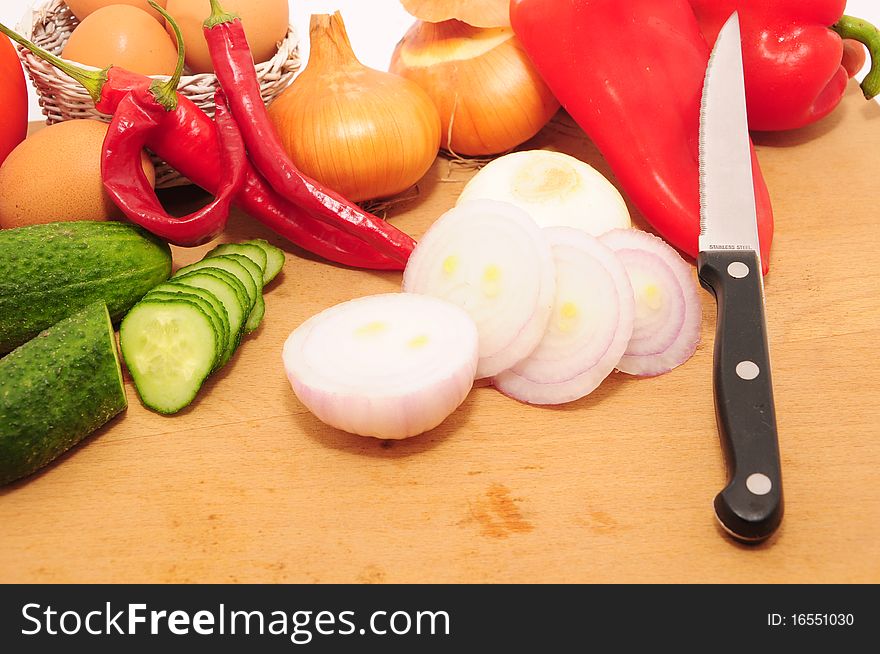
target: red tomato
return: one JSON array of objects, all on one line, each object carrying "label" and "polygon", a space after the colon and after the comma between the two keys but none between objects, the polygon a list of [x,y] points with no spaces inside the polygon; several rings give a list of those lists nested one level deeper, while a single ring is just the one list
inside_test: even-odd
[{"label": "red tomato", "polygon": [[11,42],[4,36],[0,36],[0,164],[4,161],[7,155],[25,138],[27,130],[28,108],[28,99],[24,75],[17,53]]}]

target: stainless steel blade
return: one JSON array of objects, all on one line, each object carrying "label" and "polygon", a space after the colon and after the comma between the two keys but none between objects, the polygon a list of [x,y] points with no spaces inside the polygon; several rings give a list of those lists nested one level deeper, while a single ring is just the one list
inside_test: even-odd
[{"label": "stainless steel blade", "polygon": [[752,249],[760,255],[746,107],[738,14],[734,12],[720,32],[710,58],[704,83],[701,107],[699,151],[700,161],[700,194],[701,226],[699,245],[701,251]]}]

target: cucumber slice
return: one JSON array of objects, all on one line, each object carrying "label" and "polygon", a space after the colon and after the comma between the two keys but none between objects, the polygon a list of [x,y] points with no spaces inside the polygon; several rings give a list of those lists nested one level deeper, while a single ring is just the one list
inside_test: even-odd
[{"label": "cucumber slice", "polygon": [[162,414],[174,414],[190,404],[212,370],[221,346],[209,316],[194,303],[182,298],[173,301],[143,300],[128,313],[120,326],[120,342],[122,353],[141,399],[146,406]]},{"label": "cucumber slice", "polygon": [[284,251],[274,246],[262,239],[254,239],[242,244],[255,245],[263,249],[267,256],[267,261],[264,273],[264,286],[272,281],[282,269],[285,262],[285,256]]},{"label": "cucumber slice", "polygon": [[235,277],[219,269],[206,269],[191,272],[180,277],[175,277],[174,282],[186,286],[204,289],[214,294],[223,304],[226,310],[230,325],[229,338],[227,344],[228,353],[226,361],[231,357],[239,343],[243,325],[246,317],[243,301],[240,297],[235,285],[240,283]]},{"label": "cucumber slice", "polygon": [[258,291],[257,285],[252,276],[244,266],[230,257],[222,256],[218,256],[209,259],[205,259],[185,267],[179,270],[174,277],[198,270],[215,268],[235,276],[245,289],[247,301],[246,312],[249,313],[253,308],[256,303],[257,297],[261,295],[261,286]]},{"label": "cucumber slice", "polygon": [[244,332],[247,334],[254,332],[261,324],[265,314],[265,302],[263,296],[261,295],[246,320],[244,327]]},{"label": "cucumber slice", "polygon": [[228,346],[230,339],[230,326],[229,317],[224,304],[218,299],[216,295],[205,289],[179,284],[175,282],[168,282],[159,285],[147,294],[147,298],[154,294],[162,294],[175,293],[190,297],[198,297],[210,305],[218,319],[218,327],[221,334],[222,352],[217,369],[225,365],[232,353]]},{"label": "cucumber slice", "polygon": [[247,318],[244,329],[248,334],[256,330],[262,321],[265,313],[265,302],[262,294],[263,282],[263,273],[261,268],[250,259],[243,255],[230,253],[210,257],[214,260],[218,258],[229,258],[237,262],[247,269],[255,283],[257,291],[256,301]]},{"label": "cucumber slice", "polygon": [[261,288],[264,284],[264,278],[267,265],[267,254],[265,250],[259,246],[252,243],[225,243],[217,246],[206,255],[206,258],[232,254],[243,256],[247,258],[258,266],[260,270],[260,276],[258,282]]},{"label": "cucumber slice", "polygon": [[211,371],[219,369],[222,365],[228,342],[227,326],[219,317],[209,302],[193,293],[159,291],[153,290],[146,295],[144,299],[162,302],[174,302],[182,299],[194,304],[211,319],[212,326],[217,336],[218,346],[216,359]]}]

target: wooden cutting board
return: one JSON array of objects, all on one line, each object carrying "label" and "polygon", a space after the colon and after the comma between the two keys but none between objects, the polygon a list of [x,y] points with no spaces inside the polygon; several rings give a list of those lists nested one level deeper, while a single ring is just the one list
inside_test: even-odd
[{"label": "wooden cutting board", "polygon": [[[664,377],[641,381],[617,373],[586,399],[560,408],[525,407],[488,388],[476,389],[454,415],[432,432],[404,442],[385,443],[342,433],[322,425],[295,399],[282,369],[280,351],[289,332],[312,314],[346,299],[399,289],[401,275],[350,270],[306,258],[289,246],[287,267],[268,292],[265,325],[244,343],[234,360],[206,385],[193,407],[171,418],[143,410],[129,381],[129,411],[41,473],[0,491],[0,582],[880,582],[880,429],[875,413],[880,392],[880,284],[877,269],[880,236],[876,189],[880,174],[880,106],[862,101],[854,85],[840,108],[824,122],[800,131],[754,136],[774,204],[777,228],[766,298],[786,498],[786,515],[780,531],[767,543],[751,547],[732,543],[715,523],[711,501],[726,481],[710,392],[715,303],[704,292],[703,340],[694,358]],[[452,203],[473,171],[441,158],[420,186],[418,198],[389,211],[394,223],[417,237]],[[594,147],[564,118],[549,125],[529,146],[566,151],[609,173]],[[284,242],[247,217],[235,216],[223,241],[264,237],[284,248]],[[200,258],[205,248],[175,251],[176,266]]]}]

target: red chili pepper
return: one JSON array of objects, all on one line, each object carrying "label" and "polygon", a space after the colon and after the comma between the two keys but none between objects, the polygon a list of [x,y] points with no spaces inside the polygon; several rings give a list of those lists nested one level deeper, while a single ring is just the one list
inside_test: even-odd
[{"label": "red chili pepper", "polygon": [[872,57],[872,71],[862,85],[866,97],[872,97],[880,91],[880,34],[868,23],[844,16],[846,0],[690,0],[704,35],[710,44],[714,43],[723,24],[735,9],[739,12],[741,28],[746,95],[750,128],[757,130],[783,130],[801,127],[821,119],[835,109],[842,99],[850,74],[843,65],[844,45],[841,37],[861,40],[868,48]]},{"label": "red chili pepper", "polygon": [[224,12],[218,0],[210,0],[212,12],[204,25],[204,33],[216,76],[228,96],[232,113],[238,121],[252,162],[273,188],[283,196],[304,209],[316,218],[362,239],[405,265],[416,243],[409,236],[301,173],[288,156],[270,119],[261,96],[253,58],[240,18],[234,14]]},{"label": "red chili pepper", "polygon": [[152,131],[163,128],[163,118],[168,109],[161,104],[152,93],[146,93],[139,89],[129,93],[119,106],[105,138],[102,159],[102,177],[104,186],[109,195],[131,221],[173,244],[188,247],[200,245],[216,238],[224,230],[233,198],[242,189],[247,158],[245,146],[236,122],[230,113],[222,90],[215,94],[216,113],[215,118],[221,149],[224,178],[216,198],[202,209],[180,218],[172,216],[164,211],[142,168],[140,155]]},{"label": "red chili pepper", "polygon": [[[383,254],[363,241],[316,219],[275,192],[257,172],[250,163],[246,162],[244,187],[235,200],[236,205],[254,218],[302,249],[341,265],[379,270],[403,270],[404,264]],[[148,147],[170,165],[206,191],[216,193],[223,178],[219,142],[215,124],[202,110],[184,96],[180,96],[177,110],[166,114],[163,123],[164,129],[153,131],[147,143]],[[73,65],[45,51],[0,23],[0,31],[41,58],[49,62],[81,84],[90,94],[98,111],[112,116],[129,91],[148,88],[154,82],[151,78],[115,67],[100,71],[89,71]]]},{"label": "red chili pepper", "polygon": [[[605,156],[622,188],[657,232],[674,246],[695,258],[700,226],[698,144],[702,88],[710,51],[687,0],[512,0],[510,15],[514,30],[534,64],[560,102]],[[753,151],[752,158],[762,260],[766,273],[773,230],[772,212],[768,191]]]}]

